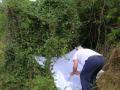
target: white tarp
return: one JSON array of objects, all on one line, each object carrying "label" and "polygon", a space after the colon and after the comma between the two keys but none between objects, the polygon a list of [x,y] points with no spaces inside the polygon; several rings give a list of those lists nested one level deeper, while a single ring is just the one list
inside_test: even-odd
[{"label": "white tarp", "polygon": [[[54,81],[58,90],[82,90],[80,80],[80,76],[75,75],[71,77],[70,78],[70,74],[72,71],[73,63],[71,59],[74,54],[76,51],[76,49],[75,49],[70,52],[61,57],[57,58],[58,57],[55,57],[51,59],[53,62],[54,63],[52,63],[50,68],[52,73],[54,73],[53,75]],[[35,58],[38,63],[44,68],[44,64],[46,60],[45,57],[40,56],[36,56]],[[81,71],[82,67],[81,65],[78,65],[78,70]],[[100,73],[97,78],[100,77],[101,73],[103,73],[102,69],[100,72]]]}]

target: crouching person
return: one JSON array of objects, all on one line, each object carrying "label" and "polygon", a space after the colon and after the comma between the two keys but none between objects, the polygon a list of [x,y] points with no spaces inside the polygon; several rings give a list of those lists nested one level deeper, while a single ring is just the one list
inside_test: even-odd
[{"label": "crouching person", "polygon": [[[96,77],[98,73],[102,68],[104,64],[105,60],[103,56],[103,55],[100,54],[90,49],[84,48],[83,49],[80,45],[77,49],[77,50],[73,56],[72,61],[73,59],[73,72],[71,72],[71,76],[75,74],[79,75],[77,74],[81,75],[80,76],[82,88],[82,90],[95,90],[92,88],[94,88],[96,81]],[[77,71],[78,64],[82,65],[82,69],[81,73],[80,71]]]}]

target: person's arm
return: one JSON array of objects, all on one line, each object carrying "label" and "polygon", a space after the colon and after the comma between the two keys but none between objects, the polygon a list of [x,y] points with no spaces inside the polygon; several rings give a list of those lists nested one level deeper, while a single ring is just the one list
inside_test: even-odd
[{"label": "person's arm", "polygon": [[73,60],[73,73],[76,73],[78,65],[78,60]]},{"label": "person's arm", "polygon": [[71,72],[71,76],[75,74],[78,75],[79,75],[79,71],[77,71],[78,63],[78,54],[77,56],[78,52],[76,52],[73,57],[72,60],[73,58],[73,71]]},{"label": "person's arm", "polygon": [[78,64],[78,60],[76,59],[74,59],[73,62],[73,71],[71,72],[71,76],[75,74],[78,75],[80,75],[80,73],[81,72],[77,71]]}]

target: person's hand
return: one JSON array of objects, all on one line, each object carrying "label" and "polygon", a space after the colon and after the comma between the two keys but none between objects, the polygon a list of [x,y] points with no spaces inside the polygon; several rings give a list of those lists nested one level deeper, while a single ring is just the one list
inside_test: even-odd
[{"label": "person's hand", "polygon": [[71,72],[70,75],[70,80],[74,74],[78,75],[79,76],[80,75],[80,71],[75,71],[77,72]]},{"label": "person's hand", "polygon": [[71,72],[70,76],[73,76],[75,73],[76,72]]},{"label": "person's hand", "polygon": [[76,75],[80,75],[80,71],[76,71],[75,75],[76,73]]},{"label": "person's hand", "polygon": [[72,76],[76,73],[72,72],[70,74],[70,78],[71,80]]},{"label": "person's hand", "polygon": [[75,75],[73,74],[80,75],[80,71],[75,71],[77,72],[71,72],[70,76],[71,76]]}]

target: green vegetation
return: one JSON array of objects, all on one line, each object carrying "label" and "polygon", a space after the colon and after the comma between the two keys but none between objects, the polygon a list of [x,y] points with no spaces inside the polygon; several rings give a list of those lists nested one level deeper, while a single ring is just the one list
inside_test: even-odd
[{"label": "green vegetation", "polygon": [[[3,3],[0,3],[0,61],[0,90],[56,90],[50,70],[49,71],[50,58],[54,56],[60,56],[71,50],[75,47],[81,44],[84,47],[91,48],[96,50],[102,53],[106,58],[106,63],[108,63],[112,52],[115,48],[119,48],[120,46],[120,1],[118,0],[36,0],[36,2],[31,2],[28,0],[4,0]],[[47,57],[47,61],[46,64],[45,69],[41,68],[34,59],[34,55],[42,55]],[[104,83],[109,87],[113,85],[112,90],[119,90],[118,86],[120,82],[120,78],[116,79],[116,85],[113,81]],[[101,84],[100,87],[103,90],[111,90],[100,83],[107,80],[107,74],[103,78],[103,79],[98,81],[98,84]],[[106,71],[109,75],[111,70],[117,70],[112,66],[108,69]],[[115,64],[119,69],[120,64]],[[119,59],[119,55],[116,57]]]}]

